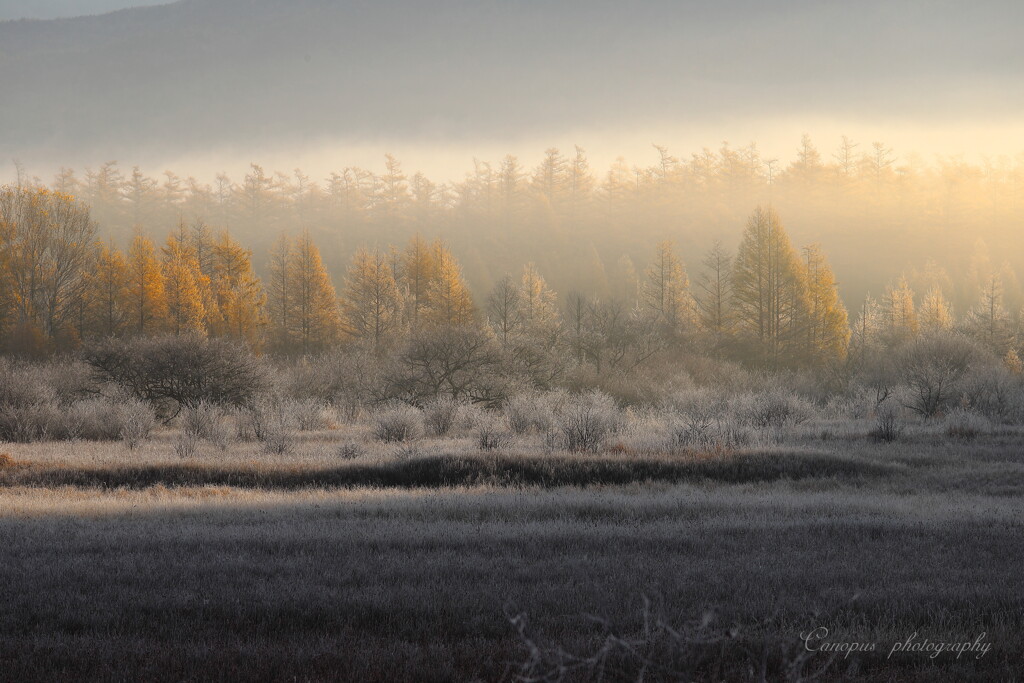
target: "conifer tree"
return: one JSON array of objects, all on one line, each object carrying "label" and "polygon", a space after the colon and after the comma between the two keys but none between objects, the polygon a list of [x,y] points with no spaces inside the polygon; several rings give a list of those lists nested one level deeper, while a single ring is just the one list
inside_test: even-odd
[{"label": "conifer tree", "polygon": [[808,317],[806,325],[807,354],[809,362],[816,363],[840,360],[846,355],[850,334],[848,315],[845,307],[840,300],[834,276],[825,256],[819,245],[811,245],[804,249],[804,266],[808,292]]},{"label": "conifer tree", "polygon": [[773,209],[758,207],[749,219],[735,260],[732,283],[737,320],[740,330],[749,342],[753,343],[757,357],[771,366],[791,364],[798,360],[805,347],[805,331],[803,327],[808,319],[809,299],[805,270],[791,244],[778,216]]},{"label": "conifer tree", "polygon": [[953,320],[949,304],[938,285],[934,285],[929,289],[921,303],[919,319],[921,329],[929,332],[933,332],[950,329],[953,324]]},{"label": "conifer tree", "polygon": [[402,287],[407,304],[407,314],[410,327],[414,330],[420,325],[424,312],[428,307],[431,283],[435,280],[438,265],[437,260],[440,245],[428,245],[420,235],[416,233],[410,241],[402,257]]},{"label": "conifer tree", "polygon": [[689,282],[681,260],[674,254],[673,245],[668,241],[661,241],[656,248],[655,257],[647,270],[642,292],[645,306],[670,335],[679,335],[692,320],[693,314],[693,303],[689,289]]},{"label": "conifer tree", "polygon": [[269,319],[271,344],[276,350],[286,352],[292,350],[295,344],[294,331],[296,323],[295,300],[296,268],[294,242],[288,235],[281,234],[271,249],[269,263],[269,278],[267,290],[267,311]]},{"label": "conifer tree", "polygon": [[151,334],[165,330],[167,306],[162,270],[153,244],[148,238],[137,232],[130,247],[128,257],[128,266],[129,318],[128,325],[136,334]]},{"label": "conifer tree", "polygon": [[714,348],[721,351],[734,332],[734,322],[731,304],[732,292],[732,257],[726,253],[720,242],[716,241],[711,249],[703,260],[704,270],[697,284],[701,293],[696,302],[699,309],[701,325],[710,334]]},{"label": "conifer tree", "polygon": [[251,252],[232,239],[227,231],[223,231],[211,244],[210,253],[209,275],[218,313],[216,322],[211,328],[211,332],[216,335],[229,336],[247,341],[252,347],[259,344],[261,331],[265,324],[265,312],[266,296],[251,264]]},{"label": "conifer tree", "polygon": [[382,351],[395,342],[402,326],[403,300],[387,255],[378,250],[359,249],[354,256],[346,278],[342,304],[346,332],[355,339],[369,343],[375,351]]},{"label": "conifer tree", "polygon": [[519,317],[526,332],[534,334],[544,334],[549,333],[558,326],[559,318],[555,293],[548,287],[546,282],[537,270],[533,263],[528,263],[524,268],[519,289]]},{"label": "conifer tree", "polygon": [[914,295],[905,277],[901,276],[897,282],[888,286],[884,302],[884,317],[886,332],[889,343],[899,343],[910,339],[917,335],[919,328],[919,323],[914,300]]},{"label": "conifer tree", "polygon": [[336,291],[322,262],[321,255],[307,230],[295,242],[292,254],[295,281],[291,289],[294,296],[295,334],[299,349],[304,354],[324,349],[337,342],[341,332],[341,320]]},{"label": "conifer tree", "polygon": [[474,308],[471,296],[463,278],[460,266],[452,254],[440,244],[436,249],[437,268],[435,276],[431,282],[428,291],[429,304],[425,316],[429,323],[436,326],[463,326],[471,324],[474,318]]},{"label": "conifer tree", "polygon": [[87,275],[88,300],[87,319],[83,327],[83,335],[112,336],[121,334],[129,322],[129,311],[131,296],[129,289],[129,269],[128,262],[122,253],[111,245],[99,246],[94,268]]},{"label": "conifer tree", "polygon": [[166,302],[166,317],[168,329],[176,335],[204,330],[204,325],[207,309],[204,304],[203,281],[205,277],[201,272],[193,249],[180,236],[171,234],[163,251],[162,271],[164,283],[164,294]]}]

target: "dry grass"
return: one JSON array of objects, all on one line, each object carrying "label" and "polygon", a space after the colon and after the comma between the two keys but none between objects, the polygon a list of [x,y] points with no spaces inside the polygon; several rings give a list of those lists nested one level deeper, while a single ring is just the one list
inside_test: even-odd
[{"label": "dry grass", "polygon": [[[1024,489],[1024,439],[1014,430],[979,435],[971,442],[950,442],[934,427],[911,428],[894,444],[869,443],[863,430],[805,423],[776,445],[719,455],[607,452],[593,456],[543,451],[541,438],[519,437],[505,450],[481,455],[470,435],[420,441],[414,454],[372,441],[357,428],[301,434],[293,454],[269,456],[255,443],[232,444],[224,453],[204,442],[195,458],[184,462],[172,455],[176,433],[163,432],[133,452],[119,444],[51,443],[4,445],[14,463],[0,468],[0,662],[5,680],[493,680],[517,672],[530,655],[506,614],[527,614],[529,638],[556,651],[594,653],[611,630],[632,637],[644,631],[642,598],[649,595],[666,624],[687,624],[708,612],[716,629],[737,626],[744,650],[763,654],[770,680],[780,679],[796,634],[820,623],[854,639],[892,642],[916,631],[934,638],[962,638],[986,631],[994,649],[984,659],[864,656],[829,671],[856,680],[1008,680],[1021,676],[1018,653],[1024,649],[1024,583],[1016,560],[1024,554],[1020,498]],[[730,655],[717,676],[731,680],[747,677],[748,656]],[[363,453],[350,462],[338,455],[340,444],[359,443]],[[695,677],[714,677],[705,667]]]}]

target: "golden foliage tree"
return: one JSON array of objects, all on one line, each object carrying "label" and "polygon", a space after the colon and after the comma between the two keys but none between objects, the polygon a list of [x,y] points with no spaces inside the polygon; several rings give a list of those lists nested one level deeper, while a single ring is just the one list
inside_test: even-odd
[{"label": "golden foliage tree", "polygon": [[282,235],[271,255],[270,283],[268,299],[271,319],[271,336],[276,347],[283,351],[310,353],[324,349],[338,341],[341,330],[341,320],[336,292],[322,261],[319,251],[308,232],[304,232],[298,239],[292,240]]},{"label": "golden foliage tree", "polygon": [[226,230],[210,243],[208,275],[216,305],[217,315],[210,331],[217,336],[228,336],[247,341],[251,346],[257,346],[265,323],[265,312],[266,296],[252,268],[251,251],[234,241]]},{"label": "golden foliage tree", "polygon": [[672,243],[668,241],[661,241],[656,247],[655,257],[647,270],[642,292],[644,306],[667,332],[674,335],[683,331],[693,318],[693,303],[689,290],[689,282],[682,261],[675,255]]},{"label": "golden foliage tree", "polygon": [[773,209],[758,207],[748,220],[734,264],[732,285],[738,326],[747,341],[753,343],[756,355],[764,362],[772,366],[791,364],[798,360],[805,346],[804,325],[808,317],[809,305],[808,286],[804,268],[785,231],[777,214]]},{"label": "golden foliage tree", "polygon": [[129,320],[128,324],[130,329],[139,334],[155,333],[164,330],[167,312],[167,303],[161,266],[153,243],[141,233],[136,233],[128,252],[128,274],[127,283],[129,298],[128,304]]},{"label": "golden foliage tree", "polygon": [[87,275],[88,291],[86,298],[88,305],[86,310],[87,320],[83,325],[83,334],[102,336],[114,336],[123,333],[129,322],[131,295],[129,288],[129,265],[124,255],[110,244],[99,247],[94,267]]},{"label": "golden foliage tree", "polygon": [[519,310],[519,319],[526,332],[532,334],[548,334],[558,327],[560,315],[557,308],[556,295],[550,288],[533,263],[527,263],[523,270],[518,300]]},{"label": "golden foliage tree", "polygon": [[32,353],[42,351],[42,346],[53,346],[68,334],[73,334],[73,324],[86,288],[85,274],[94,255],[96,227],[90,217],[89,209],[67,194],[42,188],[0,187],[0,250],[3,254],[3,297],[9,331],[15,339],[14,349]]},{"label": "golden foliage tree", "polygon": [[808,292],[808,305],[806,329],[807,351],[809,361],[817,363],[839,360],[845,357],[850,337],[850,331],[847,310],[840,299],[835,278],[824,253],[819,245],[812,245],[804,248],[804,266]]},{"label": "golden foliage tree", "polygon": [[942,291],[937,285],[933,285],[926,294],[921,304],[919,318],[921,329],[931,332],[951,329],[953,323],[953,319],[950,305]]},{"label": "golden foliage tree", "polygon": [[168,329],[176,334],[203,331],[208,309],[206,304],[209,281],[202,273],[194,250],[182,236],[171,234],[163,250],[163,259],[162,268],[166,306],[166,318]]},{"label": "golden foliage tree", "polygon": [[456,259],[445,247],[438,245],[435,249],[437,264],[436,274],[428,288],[428,297],[429,305],[426,311],[426,319],[430,324],[438,326],[462,326],[471,324],[474,319],[474,308],[471,296],[462,275],[461,269]]},{"label": "golden foliage tree", "polygon": [[370,344],[378,352],[391,345],[396,339],[402,328],[403,300],[388,256],[379,250],[359,249],[354,256],[346,278],[342,304],[346,332],[353,338]]},{"label": "golden foliage tree", "polygon": [[883,304],[883,313],[886,337],[892,344],[906,341],[916,336],[919,330],[919,323],[914,300],[914,294],[910,287],[906,277],[901,276],[897,282],[890,285],[887,289]]},{"label": "golden foliage tree", "polygon": [[437,258],[441,250],[440,243],[430,245],[417,233],[410,241],[401,258],[401,283],[407,304],[407,314],[410,326],[414,329],[418,327],[425,312],[429,305],[430,286],[436,277],[438,265]]}]

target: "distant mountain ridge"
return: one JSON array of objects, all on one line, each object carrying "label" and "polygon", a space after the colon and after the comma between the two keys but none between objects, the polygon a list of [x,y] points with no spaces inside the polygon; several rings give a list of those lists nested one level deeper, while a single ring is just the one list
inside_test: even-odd
[{"label": "distant mountain ridge", "polygon": [[987,107],[1010,110],[1024,102],[1024,90],[1015,86],[1024,60],[1011,27],[1024,25],[1021,6],[994,2],[973,3],[968,10],[954,3],[906,2],[825,3],[797,0],[783,4],[730,0],[716,3],[653,1],[627,3],[604,0],[340,0],[182,0],[176,3],[71,19],[0,23],[0,154],[7,157],[88,149],[110,157],[163,147],[185,151],[219,145],[244,146],[271,139],[308,145],[323,137],[426,136],[437,138],[523,134],[597,124],[640,125],[651,120],[872,110],[953,112],[970,104],[962,89],[996,99]]}]

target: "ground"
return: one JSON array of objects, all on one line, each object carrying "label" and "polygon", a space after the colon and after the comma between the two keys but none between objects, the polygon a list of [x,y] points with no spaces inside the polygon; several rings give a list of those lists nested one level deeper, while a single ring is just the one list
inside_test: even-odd
[{"label": "ground", "polygon": [[[1024,505],[1024,433],[1007,429],[960,442],[925,430],[890,444],[874,444],[853,430],[814,429],[777,444],[734,453],[664,455],[551,453],[523,439],[498,452],[479,453],[469,438],[425,439],[413,447],[369,443],[359,458],[342,460],[336,449],[354,437],[335,431],[307,433],[292,453],[270,456],[251,443],[232,443],[225,452],[204,443],[191,459],[176,457],[172,429],[132,452],[120,443],[3,444],[0,471],[0,680],[490,680],[553,676],[563,664],[569,681],[596,679],[602,661],[607,679],[633,679],[647,661],[646,679],[786,680],[824,668],[819,680],[1007,680],[1021,677],[1024,646]],[[983,655],[889,653],[895,641],[975,641],[980,634],[992,648]],[[833,641],[876,643],[877,649],[845,658],[807,652],[800,636],[823,625]]]}]

